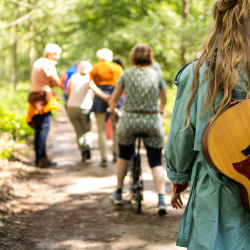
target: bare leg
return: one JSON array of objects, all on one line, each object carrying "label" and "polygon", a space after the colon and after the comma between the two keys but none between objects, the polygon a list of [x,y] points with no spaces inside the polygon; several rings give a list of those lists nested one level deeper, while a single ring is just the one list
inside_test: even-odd
[{"label": "bare leg", "polygon": [[100,113],[95,113],[97,123],[98,131],[98,138],[99,148],[101,155],[102,160],[106,160],[107,158],[107,148],[106,141],[107,143],[106,130],[106,113],[102,112]]},{"label": "bare leg", "polygon": [[127,173],[128,163],[130,162],[127,160],[123,160],[125,159],[118,158],[116,165],[116,169],[117,183],[117,187],[119,188],[123,188],[123,185],[124,179]]},{"label": "bare leg", "polygon": [[154,181],[155,189],[156,187],[156,192],[159,194],[165,194],[165,186],[166,188],[165,182],[165,178],[164,173],[165,175],[164,168],[163,166],[157,166],[152,168],[152,172]]},{"label": "bare leg", "polygon": [[165,172],[163,166],[157,166],[152,168],[152,171],[155,187],[158,194],[158,202],[159,200],[158,207],[158,212],[160,215],[164,215],[164,214],[168,213],[167,207],[166,207],[164,199],[165,193],[165,175],[164,177]]},{"label": "bare leg", "polygon": [[113,154],[116,154],[117,156],[118,150],[117,138],[116,131],[117,119],[116,114],[114,115],[110,115],[110,119],[112,124],[113,136]]}]

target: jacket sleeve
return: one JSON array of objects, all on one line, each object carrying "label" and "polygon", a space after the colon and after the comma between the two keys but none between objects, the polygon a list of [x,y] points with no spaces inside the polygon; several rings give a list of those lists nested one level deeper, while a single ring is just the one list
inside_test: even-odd
[{"label": "jacket sleeve", "polygon": [[184,184],[191,180],[191,176],[192,168],[197,152],[198,151],[194,151],[195,126],[196,120],[196,103],[194,98],[190,108],[190,117],[191,121],[188,127],[185,128],[187,124],[186,109],[189,99],[191,94],[190,87],[192,80],[192,67],[190,64],[185,70],[178,73],[175,79],[175,82],[178,87],[177,92],[171,123],[166,146],[165,150],[166,168],[168,177],[173,183]]}]

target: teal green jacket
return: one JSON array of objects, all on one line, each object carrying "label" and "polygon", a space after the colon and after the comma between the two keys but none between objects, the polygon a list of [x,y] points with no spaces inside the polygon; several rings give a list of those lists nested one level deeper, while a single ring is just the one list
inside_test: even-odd
[{"label": "teal green jacket", "polygon": [[[165,151],[167,175],[170,180],[175,183],[182,184],[191,181],[190,190],[190,197],[182,218],[177,239],[177,246],[186,247],[191,250],[246,250],[250,249],[250,215],[244,209],[241,202],[240,193],[237,185],[227,178],[219,175],[208,165],[202,153],[201,142],[202,134],[207,122],[209,121],[213,113],[209,112],[205,115],[201,116],[203,108],[204,97],[207,90],[207,84],[202,84],[191,104],[190,110],[191,124],[184,130],[187,123],[186,112],[186,107],[191,95],[190,88],[193,77],[193,64],[189,64],[183,67],[175,78],[175,83],[178,87],[172,118]],[[237,93],[242,100],[247,95],[244,89],[247,84],[247,78],[240,81],[236,90]],[[199,70],[198,81],[199,86],[206,68],[205,63]],[[220,102],[223,94],[218,94],[216,103]]]}]

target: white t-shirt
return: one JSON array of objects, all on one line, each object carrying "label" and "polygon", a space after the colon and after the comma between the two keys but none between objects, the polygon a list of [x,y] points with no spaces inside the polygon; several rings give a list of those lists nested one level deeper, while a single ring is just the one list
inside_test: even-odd
[{"label": "white t-shirt", "polygon": [[89,88],[88,82],[89,84],[90,76],[88,75],[82,75],[78,73],[74,73],[69,80],[68,87],[70,87],[70,95],[66,105],[69,107],[78,107],[84,109],[91,109],[93,103],[92,96],[92,92]]},{"label": "white t-shirt", "polygon": [[47,92],[51,91],[52,84],[51,83],[49,77],[51,77],[53,75],[57,74],[57,72],[54,64],[46,58],[40,58],[34,62],[31,72],[31,92],[47,91]]}]

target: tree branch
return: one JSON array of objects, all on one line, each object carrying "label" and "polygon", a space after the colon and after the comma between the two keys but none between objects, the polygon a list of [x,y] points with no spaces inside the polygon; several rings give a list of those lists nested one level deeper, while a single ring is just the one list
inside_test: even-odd
[{"label": "tree branch", "polygon": [[5,29],[7,28],[18,24],[27,19],[32,15],[35,13],[39,12],[40,11],[42,10],[34,9],[25,15],[12,22],[9,22],[11,23],[5,25],[1,27],[0,26],[0,31],[1,29]]},{"label": "tree branch", "polygon": [[23,2],[16,0],[10,0],[14,3],[25,7],[32,7],[32,5],[28,3]]}]

